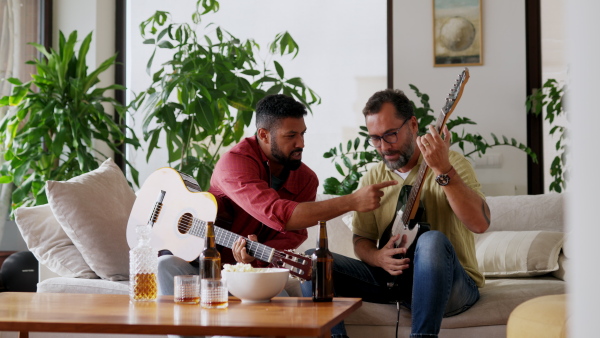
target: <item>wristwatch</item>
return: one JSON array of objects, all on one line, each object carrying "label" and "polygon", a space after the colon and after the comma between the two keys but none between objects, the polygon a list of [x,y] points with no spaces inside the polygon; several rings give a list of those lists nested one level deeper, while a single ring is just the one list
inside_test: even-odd
[{"label": "wristwatch", "polygon": [[456,172],[453,166],[451,169],[445,174],[441,174],[436,177],[435,181],[441,186],[445,186],[449,184],[451,179],[454,175]]}]

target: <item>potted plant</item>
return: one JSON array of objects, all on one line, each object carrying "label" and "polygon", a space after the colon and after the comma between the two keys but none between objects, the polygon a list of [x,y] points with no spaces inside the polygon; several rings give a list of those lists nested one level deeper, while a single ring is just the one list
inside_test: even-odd
[{"label": "potted plant", "polygon": [[[152,74],[152,83],[148,89],[138,94],[134,102],[134,107],[145,114],[143,125],[144,139],[148,142],[147,161],[155,149],[160,147],[158,143],[160,134],[165,136],[169,165],[196,178],[202,189],[207,190],[213,169],[224,147],[237,142],[243,137],[245,128],[250,124],[256,103],[266,95],[280,93],[292,96],[307,106],[320,103],[320,98],[298,77],[287,78],[283,67],[275,60],[268,62],[259,60],[259,45],[253,40],[242,41],[225,30],[210,23],[204,26],[204,35],[199,35],[196,31],[204,16],[209,13],[216,13],[220,8],[217,0],[198,0],[192,18],[193,24],[183,23],[171,23],[169,12],[159,11],[140,25],[144,43],[154,45],[154,51],[147,64],[147,70],[150,75],[155,54],[160,50],[171,52],[171,58]],[[289,33],[285,32],[277,35],[269,47],[269,56],[298,55],[298,46]]]},{"label": "potted plant", "polygon": [[[350,140],[345,145],[342,143],[323,154],[324,158],[331,158],[339,174],[343,177],[341,181],[334,177],[327,178],[324,183],[324,194],[344,195],[352,193],[358,186],[359,180],[367,171],[370,164],[379,162],[381,158],[377,150],[368,143],[366,127],[361,125],[359,135],[354,141]],[[478,133],[468,133],[463,129],[460,134],[454,131],[456,127],[463,125],[475,125],[476,123],[468,118],[458,116],[449,118],[446,124],[452,135],[451,144],[456,144],[467,158],[475,155],[480,156],[490,148],[498,146],[510,146],[522,150],[537,163],[537,157],[533,150],[513,138],[509,139],[503,135],[500,140],[495,134],[491,133],[492,141],[488,141]],[[415,116],[419,124],[419,135],[423,135],[428,132],[427,126],[431,124],[436,117],[429,103],[429,95],[420,92],[416,86],[409,84],[409,86],[420,100],[422,106],[418,106],[411,100]],[[341,164],[335,161],[341,159]]]},{"label": "potted plant", "polygon": [[557,123],[556,119],[561,116],[568,117],[564,110],[563,99],[565,91],[564,85],[560,85],[556,79],[548,79],[540,90],[535,91],[532,95],[528,97],[526,103],[527,111],[533,114],[538,115],[545,111],[544,119],[548,121],[551,127],[549,134],[558,138],[555,144],[556,155],[553,159],[550,166],[550,174],[553,179],[549,186],[549,191],[554,191],[559,193],[566,189],[566,182],[568,175],[566,164],[566,128],[562,125]]},{"label": "potted plant", "polygon": [[[14,183],[16,188],[12,194],[12,211],[21,206],[31,206],[48,203],[44,185],[47,180],[66,180],[97,168],[101,159],[106,159],[109,155],[99,152],[93,142],[104,141],[113,152],[121,153],[118,146],[124,143],[139,147],[139,142],[135,136],[128,137],[105,108],[113,107],[116,114],[123,116],[126,112],[127,108],[108,95],[106,91],[117,90],[124,90],[123,86],[113,85],[98,88],[99,75],[115,64],[116,55],[106,60],[95,70],[88,72],[86,58],[92,38],[92,32],[85,37],[76,54],[77,31],[73,31],[67,39],[60,31],[58,50],[47,51],[42,45],[32,43],[44,57],[27,63],[35,65],[37,73],[32,75],[32,80],[24,83],[14,77],[7,80],[14,85],[12,95],[0,98],[0,105],[13,107],[0,123],[0,140],[3,146],[4,163],[0,169],[0,183]],[[132,177],[137,185],[137,171],[131,167]]]}]

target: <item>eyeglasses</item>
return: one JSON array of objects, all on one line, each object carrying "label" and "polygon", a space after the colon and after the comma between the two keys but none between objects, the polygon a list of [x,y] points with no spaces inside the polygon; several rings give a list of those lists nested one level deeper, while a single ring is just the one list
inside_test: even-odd
[{"label": "eyeglasses", "polygon": [[399,132],[409,119],[406,119],[400,127],[396,129],[392,132],[386,133],[381,136],[370,135],[368,138],[368,142],[373,146],[377,148],[381,146],[381,140],[383,140],[389,144],[395,144],[398,140],[398,135],[397,135]]}]

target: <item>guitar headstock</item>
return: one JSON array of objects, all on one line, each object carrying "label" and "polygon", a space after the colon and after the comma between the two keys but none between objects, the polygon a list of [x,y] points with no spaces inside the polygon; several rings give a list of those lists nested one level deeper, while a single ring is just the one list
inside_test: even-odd
[{"label": "guitar headstock", "polygon": [[442,110],[443,113],[449,115],[452,111],[460,99],[462,95],[463,90],[470,77],[468,68],[465,67],[463,71],[459,75],[450,91],[450,92],[446,100],[446,103]]},{"label": "guitar headstock", "polygon": [[274,267],[285,268],[289,269],[291,275],[300,279],[305,280],[311,280],[312,270],[312,263],[311,258],[303,254],[298,254],[292,251],[284,250],[286,251],[280,251],[278,256],[274,257],[271,263]]}]

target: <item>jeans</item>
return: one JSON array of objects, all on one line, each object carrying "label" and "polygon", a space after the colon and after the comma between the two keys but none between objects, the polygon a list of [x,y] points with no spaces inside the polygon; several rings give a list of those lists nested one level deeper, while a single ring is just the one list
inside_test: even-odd
[{"label": "jeans", "polygon": [[158,262],[158,290],[160,295],[174,295],[174,276],[181,275],[199,275],[199,268],[192,265],[188,262],[178,257],[171,255],[164,255],[159,257]]},{"label": "jeans", "polygon": [[[479,290],[475,283],[468,275],[458,260],[452,245],[445,235],[438,231],[429,231],[421,235],[417,243],[413,265],[413,278],[406,278],[407,274],[401,275],[399,284],[402,291],[394,294],[387,288],[387,283],[392,277],[381,268],[371,266],[361,261],[340,255],[334,253],[334,265],[333,269],[334,291],[336,296],[361,298],[365,301],[377,303],[394,303],[398,297],[403,305],[410,309],[412,314],[411,337],[437,337],[441,327],[442,318],[459,314],[470,308],[479,298]],[[302,290],[304,296],[310,296],[311,283],[304,283]],[[332,334],[346,334],[337,326],[343,326],[343,322],[332,329]]]}]

